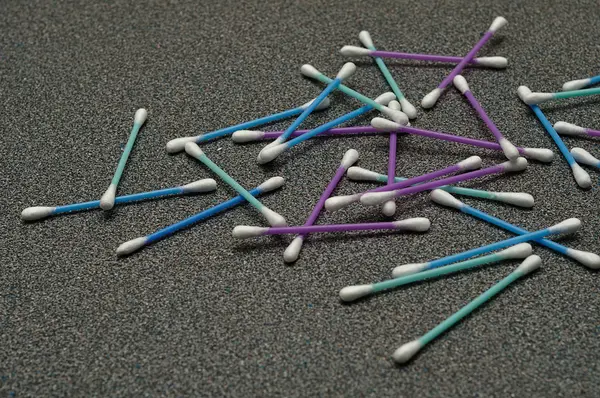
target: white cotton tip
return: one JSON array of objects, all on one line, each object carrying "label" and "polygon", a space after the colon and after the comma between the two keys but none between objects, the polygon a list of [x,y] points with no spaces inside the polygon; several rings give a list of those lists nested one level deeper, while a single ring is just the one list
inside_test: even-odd
[{"label": "white cotton tip", "polygon": [[[324,98],[315,109],[315,111],[318,111],[326,109],[330,107],[331,101],[329,97]],[[314,99],[310,101],[301,106],[302,109],[306,109],[315,99]]]},{"label": "white cotton tip", "polygon": [[548,163],[553,160],[555,155],[553,151],[549,149],[545,148],[523,148],[524,155],[525,155],[532,159],[537,160],[541,162]]},{"label": "white cotton tip", "polygon": [[350,302],[373,293],[373,289],[372,285],[357,285],[353,286],[348,286],[340,290],[339,295],[340,299],[345,302]]},{"label": "white cotton tip", "polygon": [[502,163],[502,165],[504,168],[504,172],[512,172],[521,171],[526,169],[528,165],[528,163],[526,159],[522,157],[521,157],[516,158],[516,159]]},{"label": "white cotton tip", "polygon": [[426,218],[422,217],[417,217],[415,218],[407,219],[405,220],[395,221],[394,224],[397,230],[398,229],[419,232],[423,232],[428,231],[431,225],[430,220]]},{"label": "white cotton tip", "polygon": [[411,104],[406,98],[403,98],[398,101],[400,102],[402,111],[407,115],[409,119],[415,119],[418,115],[418,113],[416,107]]},{"label": "white cotton tip", "polygon": [[189,142],[187,143],[186,143],[184,148],[187,154],[197,159],[204,155],[204,153],[200,148],[195,142]]},{"label": "white cotton tip", "polygon": [[260,211],[271,226],[276,227],[280,227],[287,226],[287,222],[283,216],[276,212],[266,207],[263,207]]},{"label": "white cotton tip", "polygon": [[526,98],[532,93],[530,89],[526,86],[519,86],[517,93],[519,97],[523,102],[527,103]]},{"label": "white cotton tip", "polygon": [[591,177],[579,164],[575,163],[570,166],[571,167],[573,175],[579,187],[586,189],[590,188],[592,184]]},{"label": "white cotton tip", "polygon": [[214,191],[217,186],[216,180],[208,178],[210,179],[204,179],[200,180],[187,184],[182,187],[185,193],[200,193]]},{"label": "white cotton tip", "polygon": [[499,139],[499,146],[500,144],[502,150],[505,155],[509,160],[513,160],[519,157],[520,155],[519,151],[518,150],[508,139],[504,138],[503,137],[500,141]]},{"label": "white cotton tip", "polygon": [[391,217],[395,214],[396,210],[396,204],[395,200],[389,200],[382,205],[382,212],[385,216],[390,217]]},{"label": "white cotton tip", "polygon": [[432,108],[436,103],[442,93],[442,89],[438,88],[436,88],[425,96],[422,100],[421,102],[421,106],[426,109]]},{"label": "white cotton tip", "polygon": [[280,188],[285,183],[285,179],[284,178],[280,176],[276,176],[271,178],[264,182],[260,185],[258,187],[262,193],[270,192],[271,191]]},{"label": "white cotton tip", "polygon": [[365,47],[369,48],[373,48],[375,47],[371,37],[368,31],[361,31],[358,37],[360,41]]},{"label": "white cotton tip", "polygon": [[554,124],[554,128],[559,134],[566,135],[572,135],[577,136],[586,135],[586,129],[577,125],[569,123],[563,121],[559,121]]},{"label": "white cotton tip", "polygon": [[272,161],[276,158],[287,149],[287,145],[282,143],[283,144],[278,144],[274,146],[268,146],[264,148],[258,155],[257,160],[259,164],[265,164]]},{"label": "white cotton tip", "polygon": [[120,245],[116,250],[117,256],[123,256],[128,255],[136,251],[145,246],[147,239],[146,237],[140,237],[135,239],[128,241]]},{"label": "white cotton tip", "polygon": [[426,270],[428,263],[415,263],[411,264],[407,264],[396,267],[392,270],[392,275],[395,279],[403,276],[415,274],[420,272]]},{"label": "white cotton tip", "polygon": [[401,111],[391,109],[387,107],[383,107],[382,113],[389,117],[395,122],[403,126],[407,125],[409,122],[408,116],[404,113]]},{"label": "white cotton tip", "polygon": [[141,108],[137,110],[134,117],[134,124],[141,125],[146,121],[147,117],[147,110],[143,108]]},{"label": "white cotton tip", "polygon": [[391,92],[385,92],[377,97],[374,101],[382,105],[387,105],[391,102],[396,98],[395,94]]},{"label": "white cotton tip", "polygon": [[490,26],[488,30],[494,32],[506,25],[509,22],[503,17],[496,17]]},{"label": "white cotton tip", "polygon": [[314,78],[318,78],[318,77],[323,74],[316,69],[316,68],[311,65],[307,64],[304,64],[301,68],[300,70],[303,75],[309,77]]},{"label": "white cotton tip", "polygon": [[293,239],[284,252],[283,256],[285,262],[290,263],[294,262],[298,259],[304,240],[304,236],[298,236]]},{"label": "white cotton tip", "polygon": [[243,143],[255,141],[259,140],[263,138],[265,134],[263,131],[244,130],[240,130],[233,133],[231,137],[235,143]]},{"label": "white cotton tip", "polygon": [[367,56],[371,54],[372,50],[356,46],[352,46],[346,45],[348,46],[344,46],[340,49],[340,53],[345,56]]},{"label": "white cotton tip", "polygon": [[541,258],[537,255],[531,255],[525,259],[518,267],[515,271],[515,272],[519,272],[524,275],[526,275],[536,270],[541,266],[542,262]]},{"label": "white cotton tip", "polygon": [[347,79],[354,74],[356,70],[356,66],[355,64],[351,62],[346,62],[342,67],[336,76],[336,78],[343,80]]},{"label": "white cotton tip", "polygon": [[419,340],[414,340],[410,342],[403,345],[396,350],[392,356],[393,359],[396,363],[403,364],[409,361],[423,346]]},{"label": "white cotton tip", "polygon": [[429,196],[432,201],[441,205],[457,209],[463,208],[464,203],[457,199],[449,193],[440,189],[436,189],[431,192]]},{"label": "white cotton tip", "polygon": [[264,234],[269,228],[265,227],[247,226],[236,226],[233,231],[233,237],[237,238],[242,239],[259,236]]},{"label": "white cotton tip", "polygon": [[461,170],[465,171],[468,170],[472,170],[480,168],[482,164],[482,159],[478,156],[472,156],[458,163],[457,166],[459,166]]},{"label": "white cotton tip", "polygon": [[[273,141],[267,144],[263,149],[264,150],[277,146],[285,142],[286,140],[283,136],[279,136]],[[260,153],[259,156],[260,158]]]},{"label": "white cotton tip", "polygon": [[453,83],[456,88],[463,94],[470,90],[469,86],[465,78],[462,75],[458,75],[453,79]]},{"label": "white cotton tip", "polygon": [[577,148],[572,148],[570,152],[578,163],[581,163],[592,166],[596,166],[600,165],[600,160],[595,157],[583,148],[575,147]]},{"label": "white cotton tip", "polygon": [[381,204],[389,200],[394,198],[394,191],[387,191],[385,192],[376,192],[366,193],[360,197],[360,201],[363,205],[372,206]]},{"label": "white cotton tip", "polygon": [[563,84],[562,89],[564,91],[569,91],[578,90],[587,86],[591,83],[591,80],[588,78],[584,79],[582,79],[570,81]]},{"label": "white cotton tip", "polygon": [[494,200],[526,208],[530,208],[534,206],[534,200],[533,196],[527,193],[500,192],[493,192]]},{"label": "white cotton tip", "polygon": [[531,255],[533,251],[531,244],[527,243],[521,243],[503,250],[495,254],[504,260],[511,259],[516,259],[525,258]]},{"label": "white cotton tip", "polygon": [[600,269],[600,256],[594,253],[573,249],[569,248],[566,254],[570,257],[581,263],[587,267],[593,269]]},{"label": "white cotton tip", "polygon": [[380,129],[386,131],[394,131],[402,127],[402,125],[384,118],[378,117],[376,117],[371,120],[371,126],[377,129]]},{"label": "white cotton tip", "polygon": [[117,186],[113,184],[110,184],[109,187],[102,196],[100,200],[100,205],[101,209],[105,210],[109,210],[113,208],[114,206],[115,199]]},{"label": "white cotton tip", "polygon": [[563,233],[568,234],[573,233],[577,231],[581,228],[581,221],[577,218],[570,218],[560,223],[555,225],[548,228],[553,234],[559,233]]},{"label": "white cotton tip", "polygon": [[524,102],[529,105],[533,105],[541,103],[547,101],[552,100],[555,96],[551,93],[533,92],[526,96]]},{"label": "white cotton tip", "polygon": [[326,200],[325,205],[325,209],[328,211],[336,211],[341,209],[347,206],[360,200],[360,194],[356,194],[352,195],[348,195],[331,197]]},{"label": "white cotton tip", "polygon": [[359,181],[379,181],[379,178],[383,175],[360,167],[354,166],[348,169],[347,174],[348,178],[352,180]]},{"label": "white cotton tip", "polygon": [[51,215],[54,211],[56,207],[50,207],[38,206],[36,207],[30,207],[23,210],[21,214],[21,219],[25,221],[32,221],[42,219],[47,217]]},{"label": "white cotton tip", "polygon": [[508,63],[508,62],[507,58],[498,56],[493,56],[491,57],[482,57],[476,58],[476,60],[477,64],[482,66],[487,67],[502,69],[507,67]]},{"label": "white cotton tip", "polygon": [[183,137],[177,138],[172,140],[167,143],[166,148],[168,153],[177,153],[183,151],[185,147],[185,144],[189,142],[195,142],[202,136],[197,136],[193,137]]},{"label": "white cotton tip", "polygon": [[349,149],[344,155],[342,160],[340,165],[346,169],[347,169],[351,166],[357,161],[359,157],[359,152],[354,149]]},{"label": "white cotton tip", "polygon": [[401,107],[400,101],[399,103],[397,100],[391,100],[387,105],[390,109],[395,110],[399,110],[403,109]]}]

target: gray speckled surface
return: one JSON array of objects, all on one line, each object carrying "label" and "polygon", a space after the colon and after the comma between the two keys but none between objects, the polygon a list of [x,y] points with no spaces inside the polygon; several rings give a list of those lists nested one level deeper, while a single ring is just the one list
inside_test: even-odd
[{"label": "gray speckled surface", "polygon": [[[2,167],[0,271],[0,396],[363,396],[596,397],[600,395],[600,305],[598,274],[543,248],[534,249],[545,260],[542,270],[513,286],[428,347],[408,366],[396,368],[389,358],[396,347],[424,333],[515,268],[515,261],[404,288],[350,305],[340,304],[336,293],[345,285],[387,279],[394,265],[432,259],[509,237],[509,233],[428,202],[424,195],[399,201],[397,217],[428,216],[433,223],[429,234],[369,233],[310,237],[294,267],[283,265],[282,257],[288,238],[265,238],[240,242],[231,239],[231,229],[238,224],[261,225],[262,219],[248,207],[236,209],[158,243],[126,259],[117,259],[113,251],[121,242],[152,232],[234,195],[222,182],[215,193],[118,207],[108,215],[96,210],[25,225],[18,215],[27,206],[63,204],[99,198],[108,185],[138,107],[147,107],[150,118],[139,135],[120,186],[120,193],[141,192],[213,176],[206,168],[184,155],[168,156],[163,147],[170,138],[209,131],[304,103],[323,87],[299,76],[298,67],[308,62],[332,76],[345,60],[336,52],[344,44],[358,45],[358,31],[367,29],[380,49],[459,55],[467,52],[496,15],[504,15],[510,22],[480,54],[508,56],[511,66],[503,71],[475,69],[465,73],[475,94],[508,138],[523,146],[556,148],[530,111],[517,99],[516,88],[523,83],[538,91],[559,89],[562,82],[599,73],[600,46],[594,28],[600,18],[598,1],[422,1],[336,2],[232,1],[69,2],[4,0],[0,5],[0,160]],[[347,148],[356,148],[361,156],[358,165],[384,173],[387,166],[387,139],[383,137],[319,139],[298,147],[266,168],[254,163],[261,144],[239,146],[226,139],[203,146],[211,158],[249,188],[274,175],[284,175],[288,184],[263,202],[284,214],[291,224],[303,224]],[[534,195],[537,203],[532,211],[478,200],[465,202],[534,231],[574,215],[585,221],[582,231],[563,241],[573,247],[600,253],[598,171],[590,171],[595,183],[591,191],[578,190],[565,162],[559,157],[550,165],[534,163],[521,175],[485,179],[469,185],[491,190],[524,191]],[[411,176],[434,170],[477,153],[487,166],[503,160],[499,154],[413,137],[400,137],[397,174]],[[459,93],[451,88],[432,111],[421,112],[415,125],[485,139],[493,137]],[[389,67],[409,99],[415,104],[451,71],[451,67],[390,60]],[[551,122],[562,119],[590,127],[600,127],[598,99],[590,98],[543,105]],[[372,98],[388,89],[372,61],[363,58],[349,84]],[[319,223],[357,222],[382,219],[378,210],[356,206],[320,218]],[[335,93],[333,107],[305,123],[312,127],[358,107],[356,102]],[[343,180],[336,193],[352,193],[373,186]],[[598,141],[567,139],[568,146],[580,145],[599,156]]]}]

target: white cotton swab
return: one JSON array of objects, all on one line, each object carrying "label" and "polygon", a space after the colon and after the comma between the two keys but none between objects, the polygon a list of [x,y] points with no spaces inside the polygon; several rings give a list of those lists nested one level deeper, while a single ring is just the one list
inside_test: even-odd
[{"label": "white cotton swab", "polygon": [[569,81],[563,84],[562,89],[564,91],[571,91],[581,89],[588,86],[600,83],[600,75],[588,78]]},{"label": "white cotton swab", "polygon": [[600,168],[600,160],[592,155],[587,151],[585,149],[576,147],[577,148],[572,148],[570,152],[578,163],[580,163],[594,167]]}]

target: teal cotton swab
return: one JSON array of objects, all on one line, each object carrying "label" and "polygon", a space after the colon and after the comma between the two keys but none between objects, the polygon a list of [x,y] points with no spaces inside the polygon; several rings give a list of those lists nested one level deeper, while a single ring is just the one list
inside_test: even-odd
[{"label": "teal cotton swab", "polygon": [[392,356],[395,362],[402,364],[407,362],[419,351],[426,345],[446,331],[486,302],[495,296],[511,284],[526,275],[538,269],[541,265],[541,258],[535,254],[527,258],[521,263],[517,269],[465,306],[431,330],[417,339],[403,345],[396,350]]},{"label": "teal cotton swab", "polygon": [[119,161],[118,165],[111,182],[108,188],[102,196],[100,200],[100,207],[104,210],[109,210],[114,207],[116,192],[117,188],[131,151],[135,142],[139,130],[146,120],[147,116],[147,111],[142,108],[136,111],[134,119],[134,123],[128,141]]},{"label": "teal cotton swab", "polygon": [[532,248],[530,244],[526,243],[522,243],[499,252],[489,255],[434,269],[381,282],[371,284],[363,285],[348,286],[342,289],[339,294],[341,300],[345,302],[350,302],[371,294],[391,289],[411,283],[462,271],[483,265],[510,259],[522,259],[532,255]]},{"label": "teal cotton swab", "polygon": [[553,100],[565,99],[595,95],[600,94],[600,86],[595,88],[584,89],[578,90],[557,92],[553,93],[537,92],[532,92],[524,98],[524,102],[529,105],[536,105],[545,102]]},{"label": "teal cotton swab", "polygon": [[200,161],[216,174],[226,183],[232,187],[236,191],[254,207],[266,218],[270,225],[275,227],[288,225],[284,217],[265,206],[223,170],[208,158],[198,146],[198,145],[192,142],[188,142],[185,146],[186,153]]}]

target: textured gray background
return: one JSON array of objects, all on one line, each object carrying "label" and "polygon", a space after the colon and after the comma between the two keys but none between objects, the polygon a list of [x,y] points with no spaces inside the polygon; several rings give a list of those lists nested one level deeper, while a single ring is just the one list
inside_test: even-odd
[{"label": "textured gray background", "polygon": [[[113,250],[122,242],[166,226],[234,195],[222,182],[216,193],[121,206],[108,214],[92,211],[26,224],[18,219],[21,209],[35,205],[55,205],[99,198],[110,181],[137,108],[145,106],[150,114],[130,158],[119,192],[134,193],[214,177],[206,168],[184,155],[168,156],[163,147],[172,138],[206,132],[301,104],[318,94],[323,86],[302,78],[298,67],[307,62],[333,76],[345,60],[337,52],[345,44],[358,45],[358,31],[368,29],[380,49],[458,55],[466,53],[498,14],[510,22],[480,54],[508,56],[511,66],[503,71],[469,70],[466,74],[473,91],[508,138],[523,146],[555,147],[528,108],[516,97],[516,87],[525,83],[538,92],[558,90],[564,81],[599,73],[600,47],[596,30],[600,14],[597,1],[411,1],[346,2],[230,1],[72,2],[3,0],[0,4],[0,160],[1,164],[0,381],[0,396],[218,396],[486,396],[547,397],[600,396],[600,337],[598,274],[545,249],[535,248],[544,261],[543,269],[509,289],[425,349],[409,366],[396,367],[389,358],[397,346],[422,334],[513,270],[516,261],[399,289],[350,305],[341,304],[336,293],[345,285],[386,279],[395,265],[431,259],[510,237],[508,233],[459,213],[430,204],[424,195],[399,201],[397,217],[427,216],[433,222],[429,234],[371,233],[311,236],[295,266],[285,266],[281,260],[288,238],[264,238],[240,242],[230,238],[235,224],[262,225],[263,221],[251,208],[238,208],[145,249],[127,259],[117,259]],[[286,186],[263,200],[294,224],[302,224],[348,148],[360,151],[360,166],[383,172],[387,166],[387,138],[381,137],[318,139],[298,147],[266,168],[254,163],[261,144],[239,146],[224,138],[204,147],[209,156],[248,188],[272,176],[286,176]],[[585,221],[582,231],[564,241],[572,247],[598,252],[598,171],[590,171],[595,183],[591,191],[578,190],[566,164],[559,155],[551,165],[534,163],[521,175],[484,179],[470,185],[492,190],[531,192],[538,202],[532,211],[474,199],[465,202],[534,231],[575,215]],[[400,138],[397,174],[411,177],[478,154],[487,166],[504,160],[500,154],[414,137]],[[432,111],[421,112],[415,125],[485,139],[493,137],[459,93],[451,88]],[[392,61],[387,63],[409,99],[415,104],[452,69],[448,66]],[[549,118],[600,127],[598,99],[588,98],[544,105]],[[388,88],[370,59],[362,59],[350,85],[373,98]],[[382,220],[377,209],[358,206],[320,217],[320,224]],[[358,107],[358,103],[335,93],[333,107],[305,124],[312,127]],[[336,193],[347,194],[373,186],[344,180]],[[600,156],[597,141],[568,139],[568,146],[580,145]],[[368,124],[371,114],[355,124]]]}]

